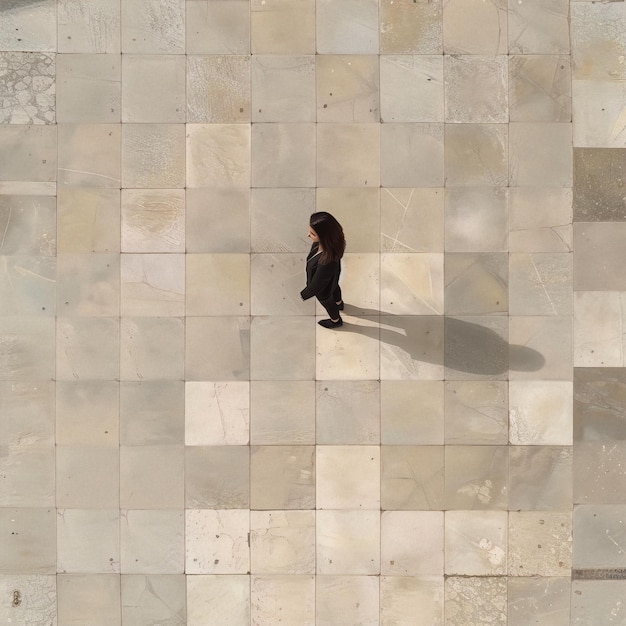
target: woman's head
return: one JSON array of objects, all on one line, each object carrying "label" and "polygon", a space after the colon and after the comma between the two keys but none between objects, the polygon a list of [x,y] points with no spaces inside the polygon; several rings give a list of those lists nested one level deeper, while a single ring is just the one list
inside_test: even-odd
[{"label": "woman's head", "polygon": [[309,224],[312,234],[316,236],[323,251],[322,256],[322,262],[326,262],[337,261],[342,258],[346,244],[343,229],[337,220],[329,212],[316,212],[311,215]]}]

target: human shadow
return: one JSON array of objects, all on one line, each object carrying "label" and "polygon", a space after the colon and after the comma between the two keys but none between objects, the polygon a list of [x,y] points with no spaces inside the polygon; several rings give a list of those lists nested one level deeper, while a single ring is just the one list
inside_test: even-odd
[{"label": "human shadow", "polygon": [[485,376],[499,376],[510,370],[531,372],[539,370],[545,363],[543,355],[535,350],[522,345],[509,344],[497,332],[479,324],[452,317],[438,316],[405,316],[377,310],[358,307],[345,303],[344,315],[366,318],[378,323],[374,326],[360,325],[349,322],[345,318],[341,332],[352,332],[371,337],[387,345],[399,347],[414,360],[443,366],[453,370]]}]

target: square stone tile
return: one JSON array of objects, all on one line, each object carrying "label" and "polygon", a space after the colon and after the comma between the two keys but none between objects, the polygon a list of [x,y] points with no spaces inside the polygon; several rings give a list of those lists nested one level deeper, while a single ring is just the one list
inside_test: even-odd
[{"label": "square stone tile", "polygon": [[383,445],[381,449],[381,509],[386,510],[437,510],[443,508],[444,486],[444,446],[397,446]]},{"label": "square stone tile", "polygon": [[185,4],[186,12],[186,51],[188,55],[210,54],[247,55],[250,51],[250,5],[248,0],[215,0],[209,4],[203,0],[187,0]]},{"label": "square stone tile", "polygon": [[[85,188],[102,187],[116,189],[118,201],[121,176],[121,147],[122,126],[118,124],[60,124],[58,128],[59,138],[59,161],[58,180],[60,184],[57,194],[60,200],[65,193],[81,193],[76,187]],[[89,205],[79,207],[85,212]],[[61,185],[71,185],[69,190]],[[89,191],[85,189],[81,192],[86,195]]]},{"label": "square stone tile", "polygon": [[274,510],[311,509],[315,508],[315,446],[253,446],[251,450],[250,469],[250,508],[257,510]]},{"label": "square stone tile", "polygon": [[116,381],[57,381],[56,386],[56,421],[55,440],[58,445],[93,445],[118,447],[119,443],[120,397],[120,384]]},{"label": "square stone tile", "polygon": [[[252,173],[251,177],[252,187],[314,187],[316,179],[316,128],[315,124],[293,123],[288,124],[280,123],[273,124],[254,124],[252,128]],[[317,184],[322,184],[320,179]]]},{"label": "square stone tile", "polygon": [[471,187],[467,188],[449,188],[445,190],[445,252],[485,252],[506,251],[508,242],[508,190],[501,187],[486,187],[482,188]]},{"label": "square stone tile", "polygon": [[[318,575],[378,575],[380,571],[380,512],[375,510],[325,510],[316,512],[316,565]],[[353,532],[355,528],[359,529],[358,533]]]},{"label": "square stone tile", "polygon": [[240,574],[248,572],[250,567],[250,560],[248,540],[250,526],[249,511],[232,509],[228,510],[204,510],[188,509],[185,513],[186,566],[185,571],[189,574]]},{"label": "square stone tile", "polygon": [[386,575],[413,576],[419,577],[426,576],[442,576],[444,567],[444,513],[437,511],[384,511],[381,516],[381,574]]},{"label": "square stone tile", "polygon": [[513,626],[524,626],[534,619],[538,623],[548,623],[554,626],[570,626],[570,594],[572,585],[569,577],[523,577],[508,579],[508,625]]},{"label": "square stone tile", "polygon": [[249,450],[247,446],[190,446],[185,449],[185,465],[184,469],[185,493],[185,509],[243,509],[249,506],[250,475],[249,460]]},{"label": "square stone tile", "polygon": [[446,381],[444,389],[445,409],[445,444],[453,444],[506,445],[508,441],[508,384],[503,381],[468,381]]},{"label": "square stone tile", "polygon": [[0,226],[4,233],[0,248],[0,252],[3,256],[12,255],[55,256],[56,251],[56,234],[55,203],[54,198],[38,196],[1,195],[0,200]]},{"label": "square stone tile", "polygon": [[380,448],[376,446],[316,446],[316,505],[318,509],[346,509],[350,510],[367,509],[380,509]]},{"label": "square stone tile", "polygon": [[130,4],[124,4],[121,8],[122,24],[122,53],[157,54],[185,54],[185,0],[175,0],[167,5],[163,5],[159,0],[138,0]]},{"label": "square stone tile", "polygon": [[54,336],[55,332],[53,319],[47,318],[1,316],[0,321],[0,339],[6,346],[14,346],[13,350],[0,352],[0,380],[8,380],[16,382],[28,382],[45,379],[52,380],[54,376],[54,357],[55,343]]},{"label": "square stone tile", "polygon": [[[505,624],[507,617],[507,583],[504,577],[451,577],[446,578],[444,596],[446,620],[446,626],[464,626],[468,619],[477,624],[488,623],[496,623]],[[480,601],[475,601],[480,597]]]},{"label": "square stone tile", "polygon": [[452,511],[448,510],[445,514],[445,571],[447,575],[479,576],[502,575],[507,573],[507,511]]},{"label": "square stone tile", "polygon": [[317,576],[316,581],[316,625],[321,626],[337,626],[344,623],[368,625],[379,624],[379,579],[374,576]]},{"label": "square stone tile", "polygon": [[121,577],[122,621],[137,626],[150,626],[161,621],[172,624],[172,626],[182,626],[186,623],[186,580],[184,575],[126,575]]},{"label": "square stone tile", "polygon": [[0,512],[0,531],[4,537],[2,554],[0,552],[0,573],[13,575],[20,574],[56,574],[56,514],[53,508],[11,508],[1,507]]},{"label": "square stone tile", "polygon": [[251,60],[252,122],[315,122],[316,112],[315,55],[261,55],[257,54]]},{"label": "square stone tile", "polygon": [[[381,147],[380,129],[377,124],[355,123],[345,124],[317,124],[317,185],[324,187],[341,187],[380,186]],[[347,4],[353,0],[341,0]]]},{"label": "square stone tile", "polygon": [[622,465],[626,448],[626,443],[622,441],[585,441],[576,443],[574,449],[574,502],[582,504],[621,504],[626,483],[626,470]]},{"label": "square stone tile", "polygon": [[602,581],[572,581],[571,623],[576,626],[582,626],[586,624],[606,622],[610,623],[616,616],[620,617],[623,600],[624,584],[622,580],[606,580]]},{"label": "square stone tile", "polygon": [[61,509],[57,513],[57,571],[61,573],[119,573],[120,569],[120,516],[118,510]]},{"label": "square stone tile", "polygon": [[56,181],[57,173],[57,125],[1,125],[0,130],[0,181]]},{"label": "square stone tile", "polygon": [[120,453],[118,447],[104,446],[71,445],[71,446],[56,446],[56,470],[57,504],[58,508],[85,509],[112,509],[119,508]]},{"label": "square stone tile", "polygon": [[574,441],[613,441],[626,439],[626,416],[622,409],[626,392],[626,370],[622,368],[596,368],[574,368]]},{"label": "square stone tile", "polygon": [[60,0],[57,5],[58,33],[58,52],[65,53],[119,53],[121,49],[121,37],[120,33],[121,11],[120,4],[114,0],[97,0],[86,5],[81,4],[80,0]]},{"label": "square stone tile", "polygon": [[574,508],[573,527],[573,532],[576,539],[573,546],[573,567],[582,569],[597,568],[623,568],[626,563],[626,553],[621,546],[624,540],[624,530],[623,523],[626,507],[622,504],[608,504],[593,505],[579,505]]},{"label": "square stone tile", "polygon": [[315,444],[315,383],[311,381],[252,381],[250,389],[250,443],[256,445],[280,444],[292,445]]},{"label": "square stone tile", "polygon": [[446,186],[453,187],[476,186],[492,186],[505,187],[509,184],[508,161],[509,127],[504,124],[446,124],[445,129],[445,158]]},{"label": "square stone tile", "polygon": [[[120,576],[116,574],[69,574],[57,576],[58,621],[65,624],[87,622],[96,626],[121,626],[120,585]],[[98,609],[94,616],[94,603]]]},{"label": "square stone tile", "polygon": [[626,259],[626,249],[621,244],[626,233],[626,223],[605,222],[601,223],[580,223],[574,225],[574,245],[576,252],[574,263],[574,291],[626,291],[626,279],[619,270]]},{"label": "square stone tile", "polygon": [[382,188],[380,199],[380,224],[381,252],[440,252],[444,247],[444,195],[441,189],[415,188]]},{"label": "square stone tile", "polygon": [[377,54],[379,50],[378,15],[378,2],[374,0],[319,0],[316,5],[317,54]]},{"label": "square stone tile", "polygon": [[[187,626],[203,626],[206,622],[206,616],[210,614],[215,619],[231,623],[235,626],[250,626],[250,577],[245,575],[193,575],[187,577]],[[223,4],[231,4],[230,0]]]},{"label": "square stone tile", "polygon": [[[297,316],[285,317],[274,316],[270,317],[253,317],[251,331],[250,364],[252,380],[313,380],[315,373],[315,329],[311,317]],[[281,360],[275,358],[276,354],[281,354]]]},{"label": "square stone tile", "polygon": [[184,319],[175,317],[147,318],[135,317],[131,318],[122,318],[120,333],[120,380],[182,380],[184,376],[185,356],[184,352],[185,338],[185,326]]},{"label": "square stone tile", "polygon": [[224,189],[220,188],[195,188],[186,190],[186,248],[188,252],[221,252],[238,253],[250,251],[250,190],[243,188]]},{"label": "square stone tile", "polygon": [[565,55],[511,55],[508,67],[509,97],[509,116],[511,122],[570,122],[572,117],[571,108],[571,72],[570,57]]},{"label": "square stone tile", "polygon": [[251,576],[251,614],[252,624],[258,624],[271,623],[279,614],[281,620],[288,624],[298,624],[304,626],[312,626],[316,625],[315,616],[315,576],[276,575],[274,576]]},{"label": "square stone tile", "polygon": [[186,314],[190,316],[231,315],[244,315],[250,312],[250,255],[238,254],[190,254],[186,254],[186,287],[185,294]]},{"label": "square stone tile", "polygon": [[56,4],[54,0],[44,0],[35,4],[13,3],[5,7],[0,34],[0,48],[7,50],[36,50],[55,51],[57,43],[56,20]]},{"label": "square stone tile", "polygon": [[57,309],[60,314],[69,317],[100,317],[115,316],[119,314],[120,306],[120,260],[118,255],[110,254],[93,253],[89,254],[67,254],[59,255],[57,259]]},{"label": "square stone tile", "polygon": [[249,383],[245,381],[215,382],[206,382],[185,382],[184,403],[185,425],[184,432],[186,445],[246,445],[249,441]]},{"label": "square stone tile", "polygon": [[379,86],[380,80],[379,57],[375,55],[339,55],[325,54],[316,56],[317,122],[351,123],[380,121],[380,103]]},{"label": "square stone tile", "polygon": [[434,626],[444,626],[444,577],[412,577],[386,576],[380,579],[380,605],[380,626],[391,626],[402,623],[413,626],[417,626],[422,619]]},{"label": "square stone tile", "polygon": [[382,0],[379,9],[380,33],[380,51],[384,54],[439,54],[443,53],[442,36],[442,2],[438,0],[434,2],[412,2],[412,0]]},{"label": "square stone tile", "polygon": [[121,56],[117,54],[63,54],[57,56],[56,105],[56,115],[58,123],[113,123],[121,121]]},{"label": "square stone tile", "polygon": [[569,0],[552,0],[545,2],[538,0],[530,0],[519,5],[509,6],[508,27],[509,52],[516,54],[566,54],[570,53],[569,34]]},{"label": "square stone tile", "polygon": [[376,381],[334,381],[316,382],[316,400],[315,404],[316,420],[315,436],[317,444],[380,444],[380,384]]},{"label": "square stone tile", "polygon": [[182,574],[185,570],[185,517],[182,510],[122,510],[121,515],[121,574]]},{"label": "square stone tile", "polygon": [[59,254],[76,253],[120,253],[120,238],[121,210],[120,191],[115,189],[81,188],[66,188],[58,189],[57,202],[57,249]]},{"label": "square stone tile", "polygon": [[[181,188],[185,186],[185,127],[181,124],[133,124],[127,123],[122,126],[122,187],[127,188],[156,189],[166,189]],[[193,163],[189,163],[190,169]]]},{"label": "square stone tile", "polygon": [[578,222],[621,222],[626,221],[626,202],[622,190],[623,182],[626,171],[626,150],[609,148],[574,148],[574,181],[573,198],[574,220]]},{"label": "square stone tile", "polygon": [[485,3],[480,0],[453,0],[444,4],[443,11],[443,33],[444,53],[449,54],[497,55],[506,53],[508,49],[507,44],[508,21],[507,4],[506,0],[498,0],[492,3]]},{"label": "square stone tile", "polygon": [[573,499],[573,448],[569,446],[531,446],[514,446],[510,447],[509,468],[509,510],[571,510]]},{"label": "square stone tile", "polygon": [[[250,56],[234,55],[189,55],[187,59],[187,82],[186,86],[187,110],[187,121],[191,123],[229,123],[250,121],[251,92],[250,75]],[[211,12],[213,5],[225,4],[219,1],[204,9]],[[193,6],[196,2],[189,2],[188,6]]]},{"label": "square stone tile", "polygon": [[444,183],[444,140],[443,125],[435,123],[426,124],[412,123],[386,123],[380,127],[381,139],[381,182],[384,187],[442,187]]},{"label": "square stone tile", "polygon": [[[0,578],[0,592],[4,598],[3,602],[0,606],[0,619],[9,624],[14,619],[20,620],[24,623],[35,622],[54,624],[57,617],[57,600],[56,575],[18,574],[2,574]],[[17,607],[13,605],[13,592],[16,588],[22,592],[21,604]]]},{"label": "square stone tile", "polygon": [[622,296],[619,292],[611,291],[576,291],[574,297],[574,365],[578,367],[620,367],[624,365],[624,349],[622,333],[623,317]]},{"label": "square stone tile", "polygon": [[[340,280],[340,285],[343,289],[342,297],[344,301],[345,308],[342,317],[355,317],[368,316],[372,318],[380,314],[379,308],[380,300],[380,258],[378,254],[370,253],[349,253],[344,255],[341,262],[342,266]],[[320,304],[316,303],[316,311],[320,316],[326,313]],[[372,336],[379,336],[372,331]],[[361,320],[352,319],[356,322]]]},{"label": "square stone tile", "polygon": [[251,557],[251,573],[256,574],[278,574],[282,575],[315,574],[315,511],[251,511],[250,543]]},{"label": "square stone tile", "polygon": [[314,54],[316,50],[315,5],[315,0],[305,0],[298,2],[291,0],[253,0],[250,4],[251,45],[253,54]]},{"label": "square stone tile", "polygon": [[0,315],[19,315],[50,316],[54,315],[56,307],[55,296],[55,277],[57,266],[54,258],[48,256],[44,257],[22,256],[15,255],[0,258],[0,291],[4,294],[0,306]]},{"label": "square stone tile", "polygon": [[444,122],[443,57],[432,55],[382,55],[380,59],[380,114],[383,122]]},{"label": "square stone tile", "polygon": [[[248,380],[250,375],[250,320],[246,317],[188,317],[185,321],[185,381],[219,381]],[[206,358],[208,354],[220,354],[219,361]]]},{"label": "square stone tile", "polygon": [[26,506],[34,506],[38,507],[55,506],[55,489],[54,478],[55,456],[53,446],[16,445],[8,446],[4,444],[0,448],[0,470],[2,474],[3,491],[0,495],[0,505],[17,507]]},{"label": "square stone tile", "polygon": [[150,54],[124,54],[122,60],[122,122],[181,123],[186,121],[185,98],[185,83],[186,61],[183,55]]},{"label": "square stone tile", "polygon": [[474,446],[445,446],[445,510],[454,509],[477,510],[507,510],[508,499],[509,449],[505,446]]},{"label": "square stone tile", "polygon": [[180,381],[159,381],[124,382],[120,384],[120,444],[128,446],[145,445],[183,444],[185,435],[185,404],[184,383]]},{"label": "square stone tile", "polygon": [[[554,187],[572,187],[572,124],[560,123],[530,123],[520,122],[509,124],[509,173],[511,186]],[[540,145],[542,150],[536,149]]]},{"label": "square stone tile", "polygon": [[152,446],[145,445],[141,446],[120,446],[120,505],[122,509],[179,509],[183,507],[185,502],[184,494],[185,490],[184,479],[185,464],[184,447],[180,445],[158,445]]},{"label": "square stone tile", "polygon": [[507,84],[508,72],[508,57],[504,55],[489,56],[469,55],[444,56],[445,86],[445,121],[459,123],[505,123],[509,121]]},{"label": "square stone tile", "polygon": [[[104,318],[58,317],[56,327],[56,380],[119,380],[120,374],[120,323],[119,318]],[[40,352],[38,359],[46,362]]]},{"label": "square stone tile", "polygon": [[574,128],[574,145],[578,147],[601,148],[624,148],[625,134],[621,117],[623,109],[622,104],[626,95],[626,90],[622,81],[574,80],[572,84],[574,117],[576,121]]},{"label": "square stone tile", "polygon": [[0,439],[6,445],[12,446],[27,441],[33,445],[53,445],[55,441],[55,392],[58,393],[58,388],[55,382],[50,381],[26,382],[0,381],[0,413],[3,417],[0,426]]}]

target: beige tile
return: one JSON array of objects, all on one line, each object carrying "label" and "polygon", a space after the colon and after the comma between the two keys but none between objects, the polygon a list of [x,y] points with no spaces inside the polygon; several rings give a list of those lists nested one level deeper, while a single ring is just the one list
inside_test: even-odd
[{"label": "beige tile", "polygon": [[250,4],[251,41],[253,54],[312,54],[316,52],[315,31],[315,0],[296,1],[292,0],[253,0]]},{"label": "beige tile", "polygon": [[44,257],[15,255],[0,257],[0,291],[3,295],[0,305],[0,315],[15,315],[50,316],[55,314],[56,306],[54,293],[57,265],[54,258],[48,256]]},{"label": "beige tile", "polygon": [[443,9],[443,34],[444,50],[446,54],[489,54],[494,55],[506,53],[508,49],[507,42],[507,5],[506,0],[498,0],[492,3],[485,3],[480,0],[452,0],[445,3]]},{"label": "beige tile", "polygon": [[569,2],[565,0],[553,0],[549,3],[541,2],[541,0],[531,0],[520,5],[509,6],[508,29],[509,52],[525,54],[548,54],[569,53]]},{"label": "beige tile", "polygon": [[56,236],[55,203],[53,198],[42,196],[31,196],[5,195],[0,197],[0,223],[4,234],[0,248],[1,255],[13,255],[54,256],[56,251]]},{"label": "beige tile", "polygon": [[65,53],[117,53],[121,52],[120,29],[120,5],[114,0],[97,0],[86,5],[79,0],[61,0],[57,5],[58,31],[58,52]]},{"label": "beige tile", "polygon": [[412,626],[419,626],[423,621],[434,626],[444,626],[444,599],[443,595],[444,583],[443,576],[435,577],[418,577],[385,576],[380,578],[380,602],[381,606],[380,619],[381,626],[392,626],[401,623]]},{"label": "beige tile", "polygon": [[378,44],[378,3],[374,0],[320,0],[316,5],[317,54],[377,54],[379,49]]},{"label": "beige tile", "polygon": [[626,137],[621,118],[623,111],[623,104],[626,94],[622,80],[611,81],[585,80],[573,80],[572,87],[573,117],[575,121],[573,128],[573,142],[576,147],[593,147],[622,148]]},{"label": "beige tile", "polygon": [[69,574],[57,576],[58,618],[59,623],[76,624],[88,622],[94,626],[121,626],[120,587],[120,576],[116,574]]},{"label": "beige tile", "polygon": [[0,129],[0,179],[4,181],[39,181],[43,182],[56,181],[57,173],[57,125],[40,126],[20,125],[2,125]]},{"label": "beige tile", "polygon": [[574,503],[593,504],[614,504],[621,503],[626,481],[626,475],[622,463],[625,451],[624,441],[618,441],[603,442],[597,441],[576,441],[574,451]]},{"label": "beige tile", "polygon": [[620,245],[626,232],[626,224],[617,222],[579,223],[574,226],[574,247],[576,251],[574,262],[574,291],[626,291],[626,284],[619,269],[625,257],[624,248]]},{"label": "beige tile", "polygon": [[52,380],[54,376],[53,356],[55,348],[54,343],[54,322],[49,318],[3,316],[0,320],[0,340],[13,347],[11,352],[7,351],[0,354],[0,380],[8,380],[20,382],[28,382],[34,380]]},{"label": "beige tile", "polygon": [[56,18],[56,3],[52,0],[44,0],[34,6],[21,4],[7,6],[0,30],[0,45],[2,49],[13,50],[39,50],[56,51],[57,35],[55,26]]},{"label": "beige tile", "polygon": [[[467,623],[468,619],[478,624],[487,623],[506,623],[507,586],[506,581],[503,577],[448,577],[445,581],[445,587],[444,594],[447,626],[462,626]],[[480,603],[473,602],[479,596],[483,599]]]},{"label": "beige tile", "polygon": [[276,575],[274,576],[252,576],[251,583],[251,623],[255,626],[271,622],[277,614],[287,624],[298,624],[304,626],[312,626],[316,625],[315,616],[315,576],[296,576]]},{"label": "beige tile", "polygon": [[187,54],[236,54],[243,55],[250,53],[250,5],[248,0],[214,0],[210,4],[203,0],[186,0],[186,48]]},{"label": "beige tile", "polygon": [[316,626],[338,626],[345,623],[365,625],[378,624],[379,616],[379,581],[377,576],[317,576],[316,581]]},{"label": "beige tile", "polygon": [[[343,256],[340,282],[345,308],[342,316],[358,316],[367,315],[373,317],[379,314],[380,294],[380,258],[378,254],[368,253],[356,253],[348,252]],[[326,311],[317,303],[316,310],[318,314],[323,315]],[[366,332],[371,332],[374,338],[378,337],[376,329],[372,328]],[[363,320],[351,319],[354,323],[359,323]]]},{"label": "beige tile", "polygon": [[508,625],[513,626],[522,626],[532,619],[547,621],[555,626],[570,626],[570,603],[571,581],[569,577],[549,577],[509,578],[508,583]]},{"label": "beige tile", "polygon": [[136,624],[136,626],[148,626],[159,620],[178,626],[186,623],[186,579],[184,575],[126,575],[121,578],[122,618],[123,622]]},{"label": "beige tile", "polygon": [[[57,598],[56,575],[20,574],[1,574],[0,579],[0,593],[4,596],[5,600],[0,608],[0,618],[7,623],[12,623],[8,620],[18,619],[26,623],[30,620],[33,623],[47,623],[54,624],[57,617]],[[22,592],[21,604],[17,607],[13,606],[12,595],[16,588]]]},{"label": "beige tile", "polygon": [[381,53],[390,54],[405,54],[409,53],[426,54],[439,54],[443,53],[442,40],[442,2],[438,0],[434,2],[413,2],[409,0],[382,0],[379,10],[380,30],[380,47]]},{"label": "beige tile", "polygon": [[131,4],[122,4],[122,52],[127,53],[160,54],[185,54],[185,0],[176,0],[166,6],[162,4],[157,0],[139,0]]},{"label": "beige tile", "polygon": [[0,505],[16,507],[26,506],[41,507],[53,507],[55,503],[55,480],[54,475],[55,455],[53,446],[16,445],[8,446],[3,443],[0,449],[0,471],[2,475],[3,490],[0,496]]},{"label": "beige tile", "polygon": [[212,615],[214,619],[232,623],[235,626],[250,626],[250,577],[243,575],[194,575],[187,577],[187,625],[192,626],[204,626],[208,614]]}]

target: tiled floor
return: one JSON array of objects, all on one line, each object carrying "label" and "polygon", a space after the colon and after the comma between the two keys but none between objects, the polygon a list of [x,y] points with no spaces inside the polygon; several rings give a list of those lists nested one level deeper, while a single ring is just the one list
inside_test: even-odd
[{"label": "tiled floor", "polygon": [[[0,5],[0,623],[24,626],[257,626],[626,625],[626,514],[626,199],[626,5],[623,1],[497,0],[4,0]],[[344,224],[348,242],[342,283],[347,304],[341,331],[320,329],[313,302],[300,302],[309,214],[328,209]]]}]

